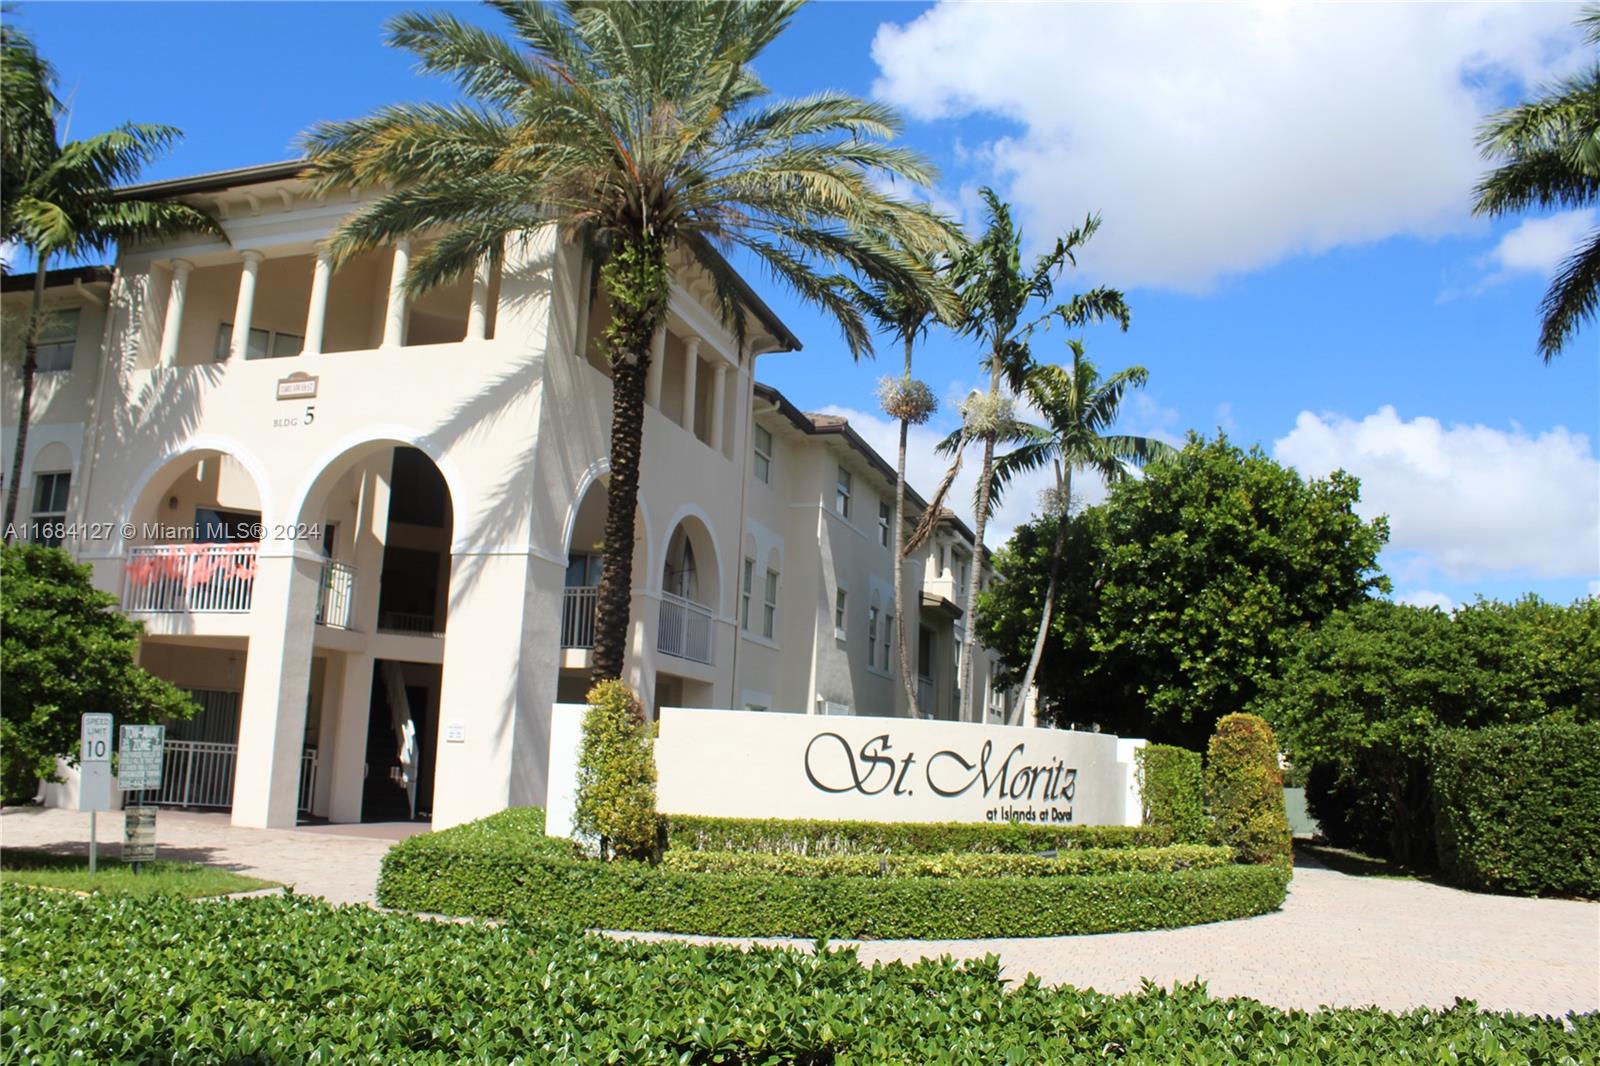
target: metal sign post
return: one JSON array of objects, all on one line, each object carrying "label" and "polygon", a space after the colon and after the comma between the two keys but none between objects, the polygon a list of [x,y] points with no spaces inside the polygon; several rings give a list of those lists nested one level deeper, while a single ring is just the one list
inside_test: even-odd
[{"label": "metal sign post", "polygon": [[[164,725],[125,725],[119,730],[118,781],[123,793],[146,792],[161,788],[164,747]],[[155,831],[157,809],[153,806],[128,806],[125,811],[125,831],[122,857],[124,862],[131,862],[136,876],[144,862],[154,861],[156,854]]]},{"label": "metal sign post", "polygon": [[90,812],[89,872],[93,874],[97,872],[97,835],[96,812],[111,809],[111,757],[112,753],[113,715],[96,713],[81,715],[81,732],[79,810]]}]

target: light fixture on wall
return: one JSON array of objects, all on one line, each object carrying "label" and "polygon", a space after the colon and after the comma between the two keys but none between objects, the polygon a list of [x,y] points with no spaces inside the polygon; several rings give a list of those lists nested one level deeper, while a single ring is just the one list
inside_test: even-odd
[{"label": "light fixture on wall", "polygon": [[173,495],[169,497],[168,506],[170,510],[177,510],[179,505],[179,499],[177,495]]}]

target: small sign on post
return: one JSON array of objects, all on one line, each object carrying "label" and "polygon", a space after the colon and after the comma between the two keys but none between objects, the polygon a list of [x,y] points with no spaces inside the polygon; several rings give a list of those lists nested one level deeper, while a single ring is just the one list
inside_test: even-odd
[{"label": "small sign on post", "polygon": [[157,790],[161,787],[164,749],[164,725],[123,725],[120,730],[118,769],[118,783],[123,792]]},{"label": "small sign on post", "polygon": [[157,808],[151,805],[125,808],[125,831],[122,856],[124,862],[133,864],[137,875],[139,863],[155,861],[156,856],[156,822]]},{"label": "small sign on post", "polygon": [[114,716],[108,713],[86,713],[81,716],[80,731],[80,768],[79,809],[90,813],[90,835],[89,868],[91,875],[97,871],[97,839],[96,812],[111,809],[111,763]]}]

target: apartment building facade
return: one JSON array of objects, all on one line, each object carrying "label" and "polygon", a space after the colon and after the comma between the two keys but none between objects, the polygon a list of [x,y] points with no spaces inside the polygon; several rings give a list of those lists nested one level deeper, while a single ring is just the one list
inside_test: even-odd
[{"label": "apartment building facade", "polygon": [[[339,821],[419,816],[445,827],[515,805],[544,802],[551,704],[581,699],[586,688],[606,497],[611,382],[597,340],[609,311],[578,251],[547,231],[530,234],[473,277],[410,301],[397,283],[420,241],[364,255],[334,270],[320,245],[357,200],[312,194],[291,162],[141,187],[142,195],[180,197],[214,212],[228,235],[122,248],[115,268],[54,271],[47,276],[48,335],[41,352],[18,518],[71,552],[144,628],[141,664],[196,694],[204,713],[170,729],[163,802],[228,807],[238,825],[288,825],[308,815]],[[650,706],[727,707],[794,713],[956,716],[963,574],[974,564],[971,533],[950,515],[917,557],[903,561],[908,619],[893,618],[892,469],[843,420],[805,414],[755,378],[758,358],[798,358],[799,342],[749,288],[744,343],[715,314],[708,281],[686,266],[675,272],[668,326],[656,338],[648,384],[626,678]],[[1010,711],[985,652],[974,670],[986,714]],[[5,383],[4,471],[10,472],[19,389],[12,360]],[[906,626],[918,699],[906,700],[893,639]],[[5,279],[7,310],[26,304],[28,278]]]}]

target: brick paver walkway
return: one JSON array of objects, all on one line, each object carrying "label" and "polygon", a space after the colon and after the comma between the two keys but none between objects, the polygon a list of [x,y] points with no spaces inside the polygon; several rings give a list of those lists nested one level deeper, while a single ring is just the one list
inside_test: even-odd
[{"label": "brick paver walkway", "polygon": [[[1010,979],[1034,973],[1047,983],[1067,983],[1113,993],[1135,989],[1145,977],[1163,986],[1200,977],[1219,996],[1244,995],[1283,1007],[1378,1005],[1393,1010],[1448,1006],[1459,996],[1487,1009],[1556,1015],[1600,1010],[1600,903],[1491,896],[1416,881],[1350,876],[1309,865],[1299,867],[1282,911],[1248,920],[1171,930],[1096,936],[965,941],[883,941],[858,944],[863,962],[945,955],[966,958],[997,953]],[[164,856],[212,863],[296,886],[296,891],[343,902],[372,902],[381,857],[394,840],[421,827],[407,825],[305,827],[293,830],[234,829],[224,816],[162,812],[158,836]],[[86,850],[87,815],[59,810],[9,809],[0,815],[0,846],[44,846]],[[120,840],[120,817],[103,817],[103,837]]]}]

